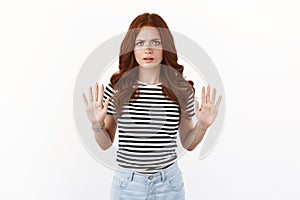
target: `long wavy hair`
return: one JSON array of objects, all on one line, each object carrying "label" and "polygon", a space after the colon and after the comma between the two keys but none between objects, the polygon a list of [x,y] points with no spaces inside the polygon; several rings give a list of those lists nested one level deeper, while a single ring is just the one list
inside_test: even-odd
[{"label": "long wavy hair", "polygon": [[182,75],[184,69],[183,65],[178,64],[178,58],[173,37],[166,23],[159,15],[155,14],[144,13],[138,16],[132,21],[120,47],[119,60],[119,71],[113,74],[110,80],[112,86],[116,92],[113,98],[118,118],[122,113],[122,108],[125,102],[126,103],[135,101],[139,95],[139,88],[137,87],[138,67],[139,65],[136,60],[134,54],[135,40],[140,31],[141,28],[145,26],[156,27],[160,34],[163,51],[163,58],[161,62],[160,74],[160,78],[162,85],[162,92],[165,97],[175,103],[179,106],[180,117],[187,117],[185,110],[187,106],[189,96],[195,92],[193,81],[186,80]]}]

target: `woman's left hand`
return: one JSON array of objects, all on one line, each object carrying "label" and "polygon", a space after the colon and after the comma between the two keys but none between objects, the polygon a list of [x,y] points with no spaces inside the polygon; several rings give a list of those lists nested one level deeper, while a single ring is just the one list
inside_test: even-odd
[{"label": "woman's left hand", "polygon": [[217,101],[215,104],[216,90],[215,88],[213,89],[212,98],[210,98],[210,87],[208,84],[207,88],[207,92],[205,96],[205,89],[204,85],[202,88],[202,92],[201,96],[202,102],[200,109],[199,108],[199,103],[196,99],[196,116],[198,120],[198,124],[204,129],[207,129],[214,121],[217,115],[219,106],[222,98],[221,94],[220,96],[219,96]]}]

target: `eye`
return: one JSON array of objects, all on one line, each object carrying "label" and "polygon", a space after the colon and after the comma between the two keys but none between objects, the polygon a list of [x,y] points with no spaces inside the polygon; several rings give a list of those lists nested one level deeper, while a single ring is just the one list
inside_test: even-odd
[{"label": "eye", "polygon": [[137,43],[136,41],[136,46],[140,46],[138,47],[143,46],[144,42],[142,41],[138,41]]},{"label": "eye", "polygon": [[154,46],[158,46],[162,43],[158,40],[156,40],[152,42]]}]

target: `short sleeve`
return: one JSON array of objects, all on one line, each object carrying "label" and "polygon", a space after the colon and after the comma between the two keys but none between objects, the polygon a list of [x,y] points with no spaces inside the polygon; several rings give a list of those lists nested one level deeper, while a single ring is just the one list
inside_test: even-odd
[{"label": "short sleeve", "polygon": [[111,115],[115,115],[116,113],[114,102],[114,100],[112,98],[115,93],[115,91],[112,87],[111,83],[110,83],[105,87],[104,92],[103,103],[104,105],[104,103],[109,96],[110,98],[110,99],[108,107],[107,114]]},{"label": "short sleeve", "polygon": [[195,115],[195,111],[194,106],[195,108],[194,103],[194,93],[190,93],[192,94],[188,97],[187,106],[185,110],[187,112],[187,116],[189,117],[193,117]]}]

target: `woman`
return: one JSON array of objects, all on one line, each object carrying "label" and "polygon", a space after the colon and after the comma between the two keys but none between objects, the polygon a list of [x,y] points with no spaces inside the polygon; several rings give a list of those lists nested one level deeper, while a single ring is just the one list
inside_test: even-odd
[{"label": "woman", "polygon": [[[197,100],[194,110],[194,93],[193,82],[185,80],[182,75],[184,68],[177,62],[178,58],[173,38],[165,21],[157,14],[146,13],[136,17],[131,24],[121,45],[119,59],[119,71],[112,75],[110,82],[105,88],[101,84],[100,95],[98,95],[99,86],[96,82],[94,94],[90,86],[89,93],[89,101],[83,92],[83,98],[86,108],[86,112],[94,131],[95,138],[100,147],[105,150],[112,146],[114,140],[117,127],[119,136],[117,159],[118,167],[113,178],[111,200],[120,199],[161,199],[180,200],[185,199],[185,192],[181,172],[176,161],[177,134],[179,134],[181,145],[190,152],[200,143],[208,128],[213,122],[216,117],[221,99],[221,95],[215,104],[216,90],[214,89],[211,98],[209,85],[205,93],[205,87],[202,87],[202,103],[200,109]],[[198,121],[194,126],[192,118],[195,114]]]}]

